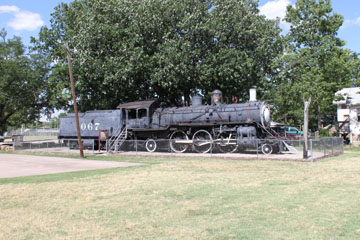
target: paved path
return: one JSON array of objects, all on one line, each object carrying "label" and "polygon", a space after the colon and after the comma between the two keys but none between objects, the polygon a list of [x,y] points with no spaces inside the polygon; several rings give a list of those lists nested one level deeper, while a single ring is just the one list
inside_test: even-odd
[{"label": "paved path", "polygon": [[111,168],[123,167],[138,166],[142,164],[136,163],[119,162],[109,161],[88,160],[65,158],[52,157],[34,156],[29,155],[7,154],[0,154],[0,178],[6,178],[37,175],[48,174],[77,171],[86,170],[100,169]]}]

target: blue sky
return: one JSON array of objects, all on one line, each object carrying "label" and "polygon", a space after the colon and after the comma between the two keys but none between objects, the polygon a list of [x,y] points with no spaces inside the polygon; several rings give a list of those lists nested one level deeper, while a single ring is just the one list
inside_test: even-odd
[{"label": "blue sky", "polygon": [[[0,0],[0,29],[5,28],[8,33],[8,37],[15,35],[22,37],[24,43],[28,46],[31,35],[36,37],[42,25],[49,25],[51,16],[49,15],[54,11],[54,7],[58,5],[61,2],[69,3],[71,0],[17,0]],[[359,42],[360,38],[360,0],[332,0],[333,11],[344,16],[345,21],[343,26],[340,30],[338,36],[342,39],[346,41],[346,47],[356,52],[360,53],[360,46]],[[260,11],[269,18],[273,18],[277,16],[282,17],[285,15],[285,11],[286,5],[295,3],[295,0],[260,0]],[[286,30],[289,27],[285,24],[280,25]]]}]

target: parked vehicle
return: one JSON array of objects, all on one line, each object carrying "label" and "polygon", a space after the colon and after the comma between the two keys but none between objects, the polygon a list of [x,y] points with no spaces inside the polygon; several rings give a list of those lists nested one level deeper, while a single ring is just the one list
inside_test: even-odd
[{"label": "parked vehicle", "polygon": [[279,127],[274,127],[271,129],[277,133],[277,136],[292,139],[300,139],[303,135],[304,134],[303,131],[298,130],[296,127],[288,126],[277,126]]}]

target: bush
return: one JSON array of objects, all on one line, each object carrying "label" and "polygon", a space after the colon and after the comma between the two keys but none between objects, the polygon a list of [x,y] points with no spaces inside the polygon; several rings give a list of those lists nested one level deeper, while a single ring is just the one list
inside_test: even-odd
[{"label": "bush", "polygon": [[331,135],[328,129],[321,129],[320,132],[320,137],[331,137]]}]

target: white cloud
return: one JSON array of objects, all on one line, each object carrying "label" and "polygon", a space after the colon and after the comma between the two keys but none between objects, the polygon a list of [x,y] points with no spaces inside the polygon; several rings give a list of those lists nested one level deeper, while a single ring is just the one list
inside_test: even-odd
[{"label": "white cloud", "polygon": [[360,17],[356,18],[358,19],[346,19],[341,27],[341,29],[345,29],[353,26],[360,26]]},{"label": "white cloud", "polygon": [[291,1],[289,0],[274,0],[268,2],[262,6],[259,7],[260,13],[264,15],[269,19],[276,19],[278,16],[281,20],[282,19],[285,17],[286,11],[287,6],[291,4]]},{"label": "white cloud", "polygon": [[0,7],[0,13],[9,13],[13,15],[13,17],[8,23],[7,21],[7,25],[17,31],[22,30],[34,31],[35,30],[39,27],[45,24],[40,15],[40,14],[22,10],[16,6],[12,6],[4,5]]},{"label": "white cloud", "polygon": [[16,12],[13,19],[8,22],[8,25],[16,30],[27,30],[32,31],[43,25],[44,25],[44,21],[41,18],[40,14],[30,12],[26,11],[21,11],[17,13]]},{"label": "white cloud", "polygon": [[18,12],[21,10],[16,6],[3,5],[1,6],[0,7],[0,13],[7,13]]},{"label": "white cloud", "polygon": [[279,17],[281,21],[280,24],[283,30],[288,31],[290,28],[290,24],[283,21],[283,17],[284,18],[286,14],[286,10],[287,6],[292,4],[290,0],[273,0],[268,2],[262,6],[259,7],[260,13],[261,14],[266,16],[266,18],[271,19],[277,19],[275,18]]}]

